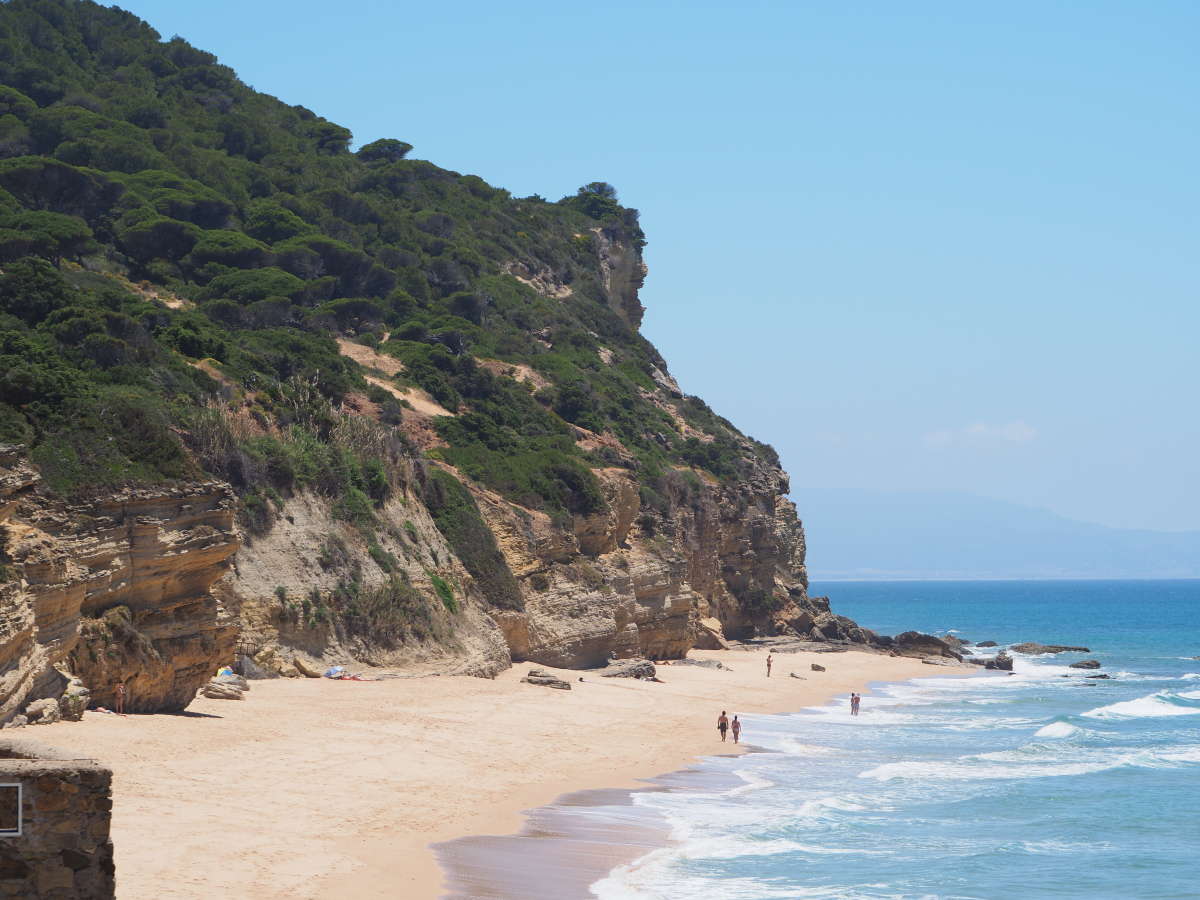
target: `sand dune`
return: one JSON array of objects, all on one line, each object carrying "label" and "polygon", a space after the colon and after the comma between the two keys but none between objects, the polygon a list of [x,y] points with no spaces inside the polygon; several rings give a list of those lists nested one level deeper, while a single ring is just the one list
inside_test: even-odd
[{"label": "sand dune", "polygon": [[[775,678],[764,678],[764,652],[692,651],[695,658],[720,659],[734,671],[675,665],[660,669],[664,684],[600,678],[596,672],[561,672],[575,689],[563,692],[519,682],[530,665],[520,664],[494,680],[436,677],[363,683],[308,680],[255,681],[244,702],[197,699],[185,715],[116,717],[89,711],[83,721],[29,729],[29,737],[112,766],[114,773],[114,837],[119,897],[125,900],[159,898],[266,897],[416,898],[437,896],[442,877],[428,844],[470,834],[518,831],[522,810],[549,802],[566,791],[637,784],[637,780],[683,767],[698,755],[732,750],[718,741],[713,722],[720,709],[747,714],[793,710],[862,688],[869,682],[962,671],[932,669],[916,660],[857,653],[776,655]],[[810,662],[819,660],[829,671],[810,673]]]}]

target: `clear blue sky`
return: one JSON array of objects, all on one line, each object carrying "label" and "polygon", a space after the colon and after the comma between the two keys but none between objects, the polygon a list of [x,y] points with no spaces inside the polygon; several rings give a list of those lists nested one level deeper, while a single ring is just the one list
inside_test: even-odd
[{"label": "clear blue sky", "polygon": [[640,208],[649,240],[645,333],[659,345],[684,388],[780,451],[801,500],[805,486],[967,490],[1105,524],[1166,529],[1200,528],[1200,246],[1200,127],[1198,123],[1200,6],[1190,2],[931,2],[661,3],[465,2],[434,4],[130,0],[125,8],[217,55],[253,86],[352,128],[358,142],[393,136],[415,144],[414,155],[512,190],[557,198],[594,179],[615,183],[625,204]]}]

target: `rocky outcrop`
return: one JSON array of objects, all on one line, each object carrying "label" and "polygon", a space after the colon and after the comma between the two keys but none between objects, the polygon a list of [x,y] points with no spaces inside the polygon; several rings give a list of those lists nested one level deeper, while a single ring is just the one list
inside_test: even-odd
[{"label": "rocky outcrop", "polygon": [[1102,666],[1098,660],[1092,659],[1075,662],[1070,664],[1068,668],[1079,669],[1098,669]]},{"label": "rocky outcrop", "polygon": [[609,306],[635,329],[639,328],[645,311],[638,293],[644,282],[648,270],[642,259],[640,247],[622,228],[611,226],[593,228],[602,283]]},{"label": "rocky outcrop", "polygon": [[913,631],[899,634],[893,638],[894,651],[899,655],[913,657],[942,657],[962,661],[962,656],[944,640],[938,637]]},{"label": "rocky outcrop", "polygon": [[601,673],[602,677],[617,678],[655,679],[656,675],[656,666],[648,660],[642,659],[630,659],[628,660],[614,661]]},{"label": "rocky outcrop", "polygon": [[234,524],[235,500],[227,486],[219,483],[198,483],[163,489],[125,490],[80,503],[65,503],[35,493],[36,475],[15,449],[0,452],[5,577],[0,592],[0,722],[9,720],[34,699],[63,697],[73,674],[90,691],[89,702],[112,707],[116,683],[124,682],[128,689],[127,710],[139,712],[182,710],[218,664],[232,660],[236,629],[232,618],[210,593],[211,584],[224,575],[239,544]]},{"label": "rocky outcrop", "polygon": [[1064,652],[1090,652],[1089,647],[1061,645],[1047,645],[1034,642],[1026,642],[1013,645],[1008,649],[1015,652],[1031,655],[1057,654]]},{"label": "rocky outcrop", "polygon": [[994,657],[986,661],[984,665],[986,669],[994,670],[1009,671],[1013,671],[1013,658],[1006,652],[1002,651]]}]

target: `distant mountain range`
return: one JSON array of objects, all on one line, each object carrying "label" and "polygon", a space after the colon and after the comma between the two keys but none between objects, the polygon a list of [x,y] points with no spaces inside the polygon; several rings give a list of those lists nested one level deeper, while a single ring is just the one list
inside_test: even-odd
[{"label": "distant mountain range", "polygon": [[956,492],[884,492],[856,489],[798,488],[793,493],[807,532],[809,576],[814,580],[1049,578],[1200,578],[1200,532],[1166,532],[1120,529],[1072,520],[1044,510]]}]

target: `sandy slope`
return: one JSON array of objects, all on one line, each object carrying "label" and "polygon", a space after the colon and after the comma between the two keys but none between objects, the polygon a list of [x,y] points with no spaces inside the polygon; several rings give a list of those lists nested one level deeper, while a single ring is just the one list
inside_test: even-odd
[{"label": "sandy slope", "polygon": [[[664,684],[601,678],[590,672],[562,673],[575,687],[570,693],[519,683],[528,665],[518,665],[494,681],[445,677],[360,683],[307,680],[255,682],[245,702],[196,700],[186,715],[117,717],[89,711],[83,721],[29,729],[21,734],[109,765],[114,769],[114,835],[118,885],[121,900],[220,897],[436,897],[441,878],[428,844],[468,834],[513,832],[521,826],[520,810],[547,803],[566,791],[626,785],[685,765],[697,755],[731,749],[717,740],[714,724],[717,712],[773,712],[798,709],[864,687],[867,682],[955,672],[922,665],[919,661],[861,653],[776,655],[775,678],[764,678],[764,652],[692,651],[692,657],[720,659],[735,671],[676,666],[660,668]],[[828,672],[810,673],[809,663],[820,660]],[[804,682],[787,677],[790,670],[806,676]]]}]

